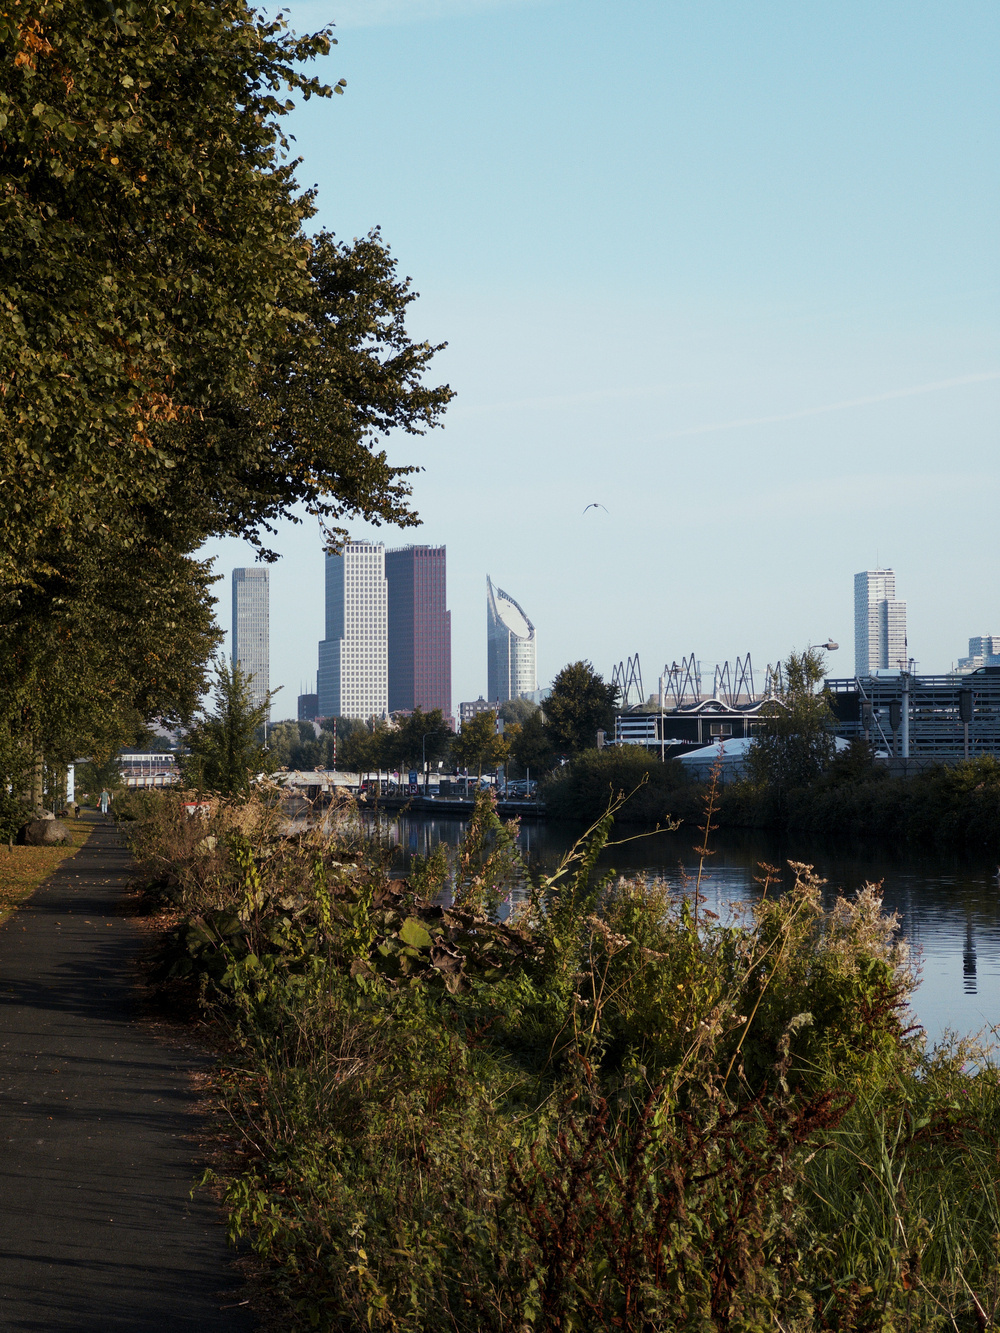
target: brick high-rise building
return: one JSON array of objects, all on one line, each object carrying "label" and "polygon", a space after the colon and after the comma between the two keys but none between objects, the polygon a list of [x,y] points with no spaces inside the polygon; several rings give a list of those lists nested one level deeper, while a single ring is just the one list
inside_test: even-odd
[{"label": "brick high-rise building", "polygon": [[451,719],[451,618],[446,606],[446,548],[441,546],[411,545],[385,552],[385,572],[388,594],[388,707],[390,712],[440,709],[446,719]]}]

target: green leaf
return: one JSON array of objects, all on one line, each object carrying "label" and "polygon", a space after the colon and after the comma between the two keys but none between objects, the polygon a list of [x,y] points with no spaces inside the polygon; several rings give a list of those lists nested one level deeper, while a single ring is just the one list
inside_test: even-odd
[{"label": "green leaf", "polygon": [[421,949],[430,948],[432,941],[431,936],[421,922],[415,918],[411,917],[406,919],[398,934],[404,943],[414,948]]}]

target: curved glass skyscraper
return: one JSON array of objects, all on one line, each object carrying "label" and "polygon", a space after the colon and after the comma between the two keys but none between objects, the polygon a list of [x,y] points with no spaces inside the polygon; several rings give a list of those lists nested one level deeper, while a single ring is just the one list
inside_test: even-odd
[{"label": "curved glass skyscraper", "polygon": [[490,703],[504,702],[510,699],[536,693],[537,686],[535,629],[518,603],[505,592],[495,586],[487,576],[488,608],[488,699]]}]

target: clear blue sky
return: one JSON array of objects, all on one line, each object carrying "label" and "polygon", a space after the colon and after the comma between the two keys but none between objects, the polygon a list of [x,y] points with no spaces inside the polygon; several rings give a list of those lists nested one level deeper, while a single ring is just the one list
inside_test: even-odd
[{"label": "clear blue sky", "polygon": [[[1000,417],[998,53],[1000,10],[994,1],[840,0],[836,3],[488,0],[297,0],[288,10],[299,31],[335,22],[339,42],[320,72],[347,81],[346,96],[303,104],[289,119],[303,160],[299,183],[318,186],[319,224],[348,239],[378,225],[421,295],[409,321],[415,336],[450,343],[436,370],[458,392],[443,431],[389,442],[392,457],[424,467],[413,489],[424,527],[407,532],[354,525],[355,536],[448,545],[455,702],[485,692],[485,575],[522,603],[538,630],[540,684],[581,656],[608,675],[619,658],[639,650],[648,690],[665,662],[694,651],[706,664],[751,651],[756,666],[832,635],[842,646],[829,665],[836,675],[853,671],[853,574],[880,561],[895,568],[919,671],[946,670],[973,634],[1000,633],[997,428]],[[310,521],[283,529],[272,577],[272,684],[284,685],[273,716],[293,715],[298,686],[312,681],[323,624],[320,533]],[[253,560],[247,546],[217,542],[221,623],[229,627],[229,569]]]}]

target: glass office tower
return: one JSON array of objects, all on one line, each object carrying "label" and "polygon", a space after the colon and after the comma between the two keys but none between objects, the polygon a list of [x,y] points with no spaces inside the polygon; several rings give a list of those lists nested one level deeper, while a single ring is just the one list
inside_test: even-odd
[{"label": "glass office tower", "polygon": [[411,545],[385,552],[385,571],[388,599],[388,708],[390,712],[440,709],[447,720],[451,718],[451,618],[446,606],[446,547]]},{"label": "glass office tower", "polygon": [[232,572],[232,659],[243,671],[251,676],[251,691],[255,706],[265,703],[269,688],[269,572],[266,567],[235,568]]},{"label": "glass office tower", "polygon": [[520,606],[505,592],[492,584],[491,579],[487,577],[488,647],[488,699],[491,704],[533,694],[537,691],[536,650],[536,636],[535,629]]}]

